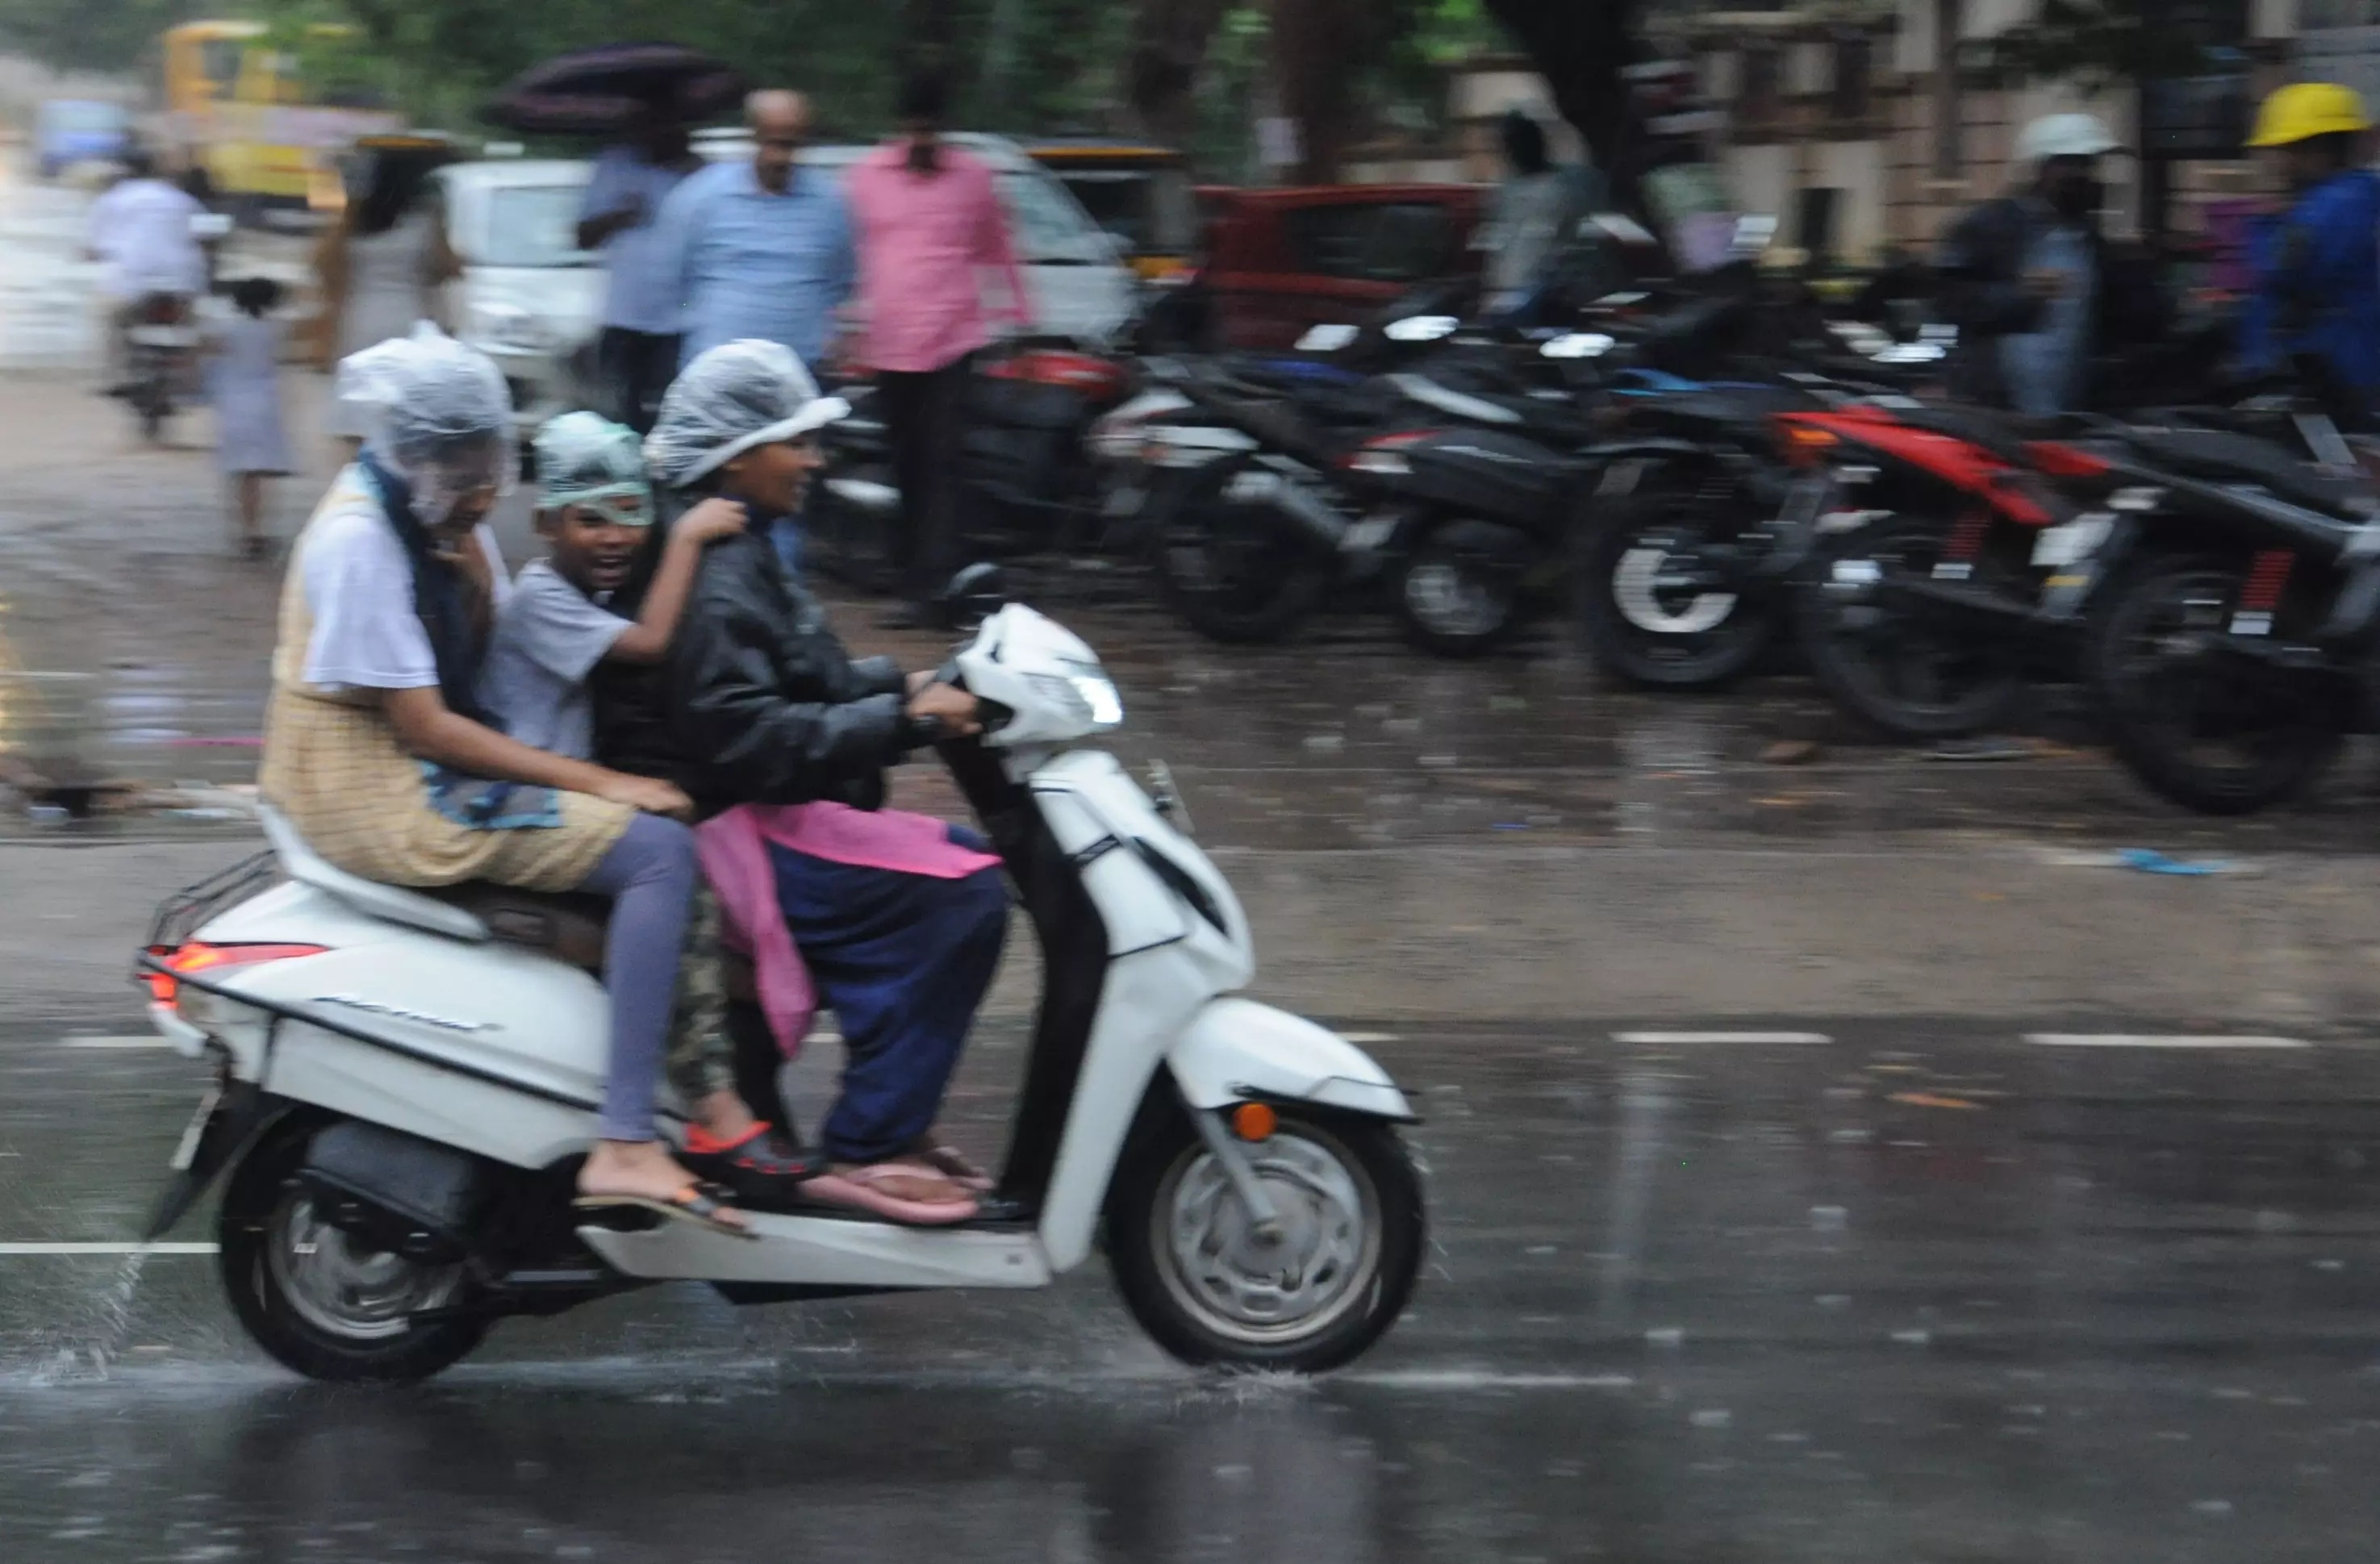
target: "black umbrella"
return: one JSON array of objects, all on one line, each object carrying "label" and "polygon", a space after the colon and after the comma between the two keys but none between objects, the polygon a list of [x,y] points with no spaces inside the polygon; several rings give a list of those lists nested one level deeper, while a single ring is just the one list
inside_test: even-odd
[{"label": "black umbrella", "polygon": [[577,51],[544,61],[519,75],[482,109],[481,117],[492,124],[524,134],[613,135],[627,131],[650,106],[665,106],[688,122],[711,118],[739,104],[748,90],[747,79],[726,63],[697,50],[669,43],[622,43]]}]

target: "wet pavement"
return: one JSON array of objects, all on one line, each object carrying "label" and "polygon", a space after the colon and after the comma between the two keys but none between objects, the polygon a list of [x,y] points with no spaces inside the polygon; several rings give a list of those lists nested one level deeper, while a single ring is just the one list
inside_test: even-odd
[{"label": "wet pavement", "polygon": [[[1407,1320],[1357,1368],[1314,1385],[1190,1374],[1142,1341],[1094,1264],[1045,1295],[920,1296],[735,1312],[692,1286],[621,1298],[556,1321],[507,1323],[473,1360],[426,1388],[369,1392],[301,1385],[238,1340],[203,1255],[0,1255],[0,1502],[15,1558],[52,1561],[514,1559],[1455,1560],[2340,1560],[2362,1556],[2375,1515],[2365,1470],[2379,1426],[2380,1054],[2352,1047],[2228,1052],[2039,1047],[2016,1027],[1815,1023],[1828,1043],[1632,1046],[1587,1025],[1436,1031],[1373,1045],[1425,1105],[1434,1252]],[[0,1043],[0,1243],[120,1240],[145,1202],[198,1084],[171,1056],[18,1034]],[[980,1045],[957,1096],[953,1135],[989,1149],[1017,1056],[1013,1031]]]}]

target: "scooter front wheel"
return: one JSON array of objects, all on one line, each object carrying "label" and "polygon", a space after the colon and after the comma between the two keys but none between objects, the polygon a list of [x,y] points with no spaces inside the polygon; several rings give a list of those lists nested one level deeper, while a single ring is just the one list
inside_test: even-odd
[{"label": "scooter front wheel", "polygon": [[1426,1228],[1421,1181],[1393,1126],[1375,1121],[1282,1106],[1269,1138],[1242,1146],[1278,1217],[1277,1231],[1261,1233],[1220,1162],[1180,1109],[1137,1138],[1118,1166],[1107,1209],[1107,1248],[1119,1290],[1134,1315],[1159,1345],[1185,1363],[1308,1373],[1325,1372],[1354,1360],[1381,1337],[1402,1313],[1416,1276]]},{"label": "scooter front wheel", "polygon": [[243,1158],[227,1183],[218,1220],[219,1268],[236,1316],[256,1343],[285,1366],[313,1379],[339,1382],[411,1383],[433,1376],[471,1352],[486,1333],[486,1321],[478,1315],[449,1315],[417,1324],[416,1313],[464,1303],[470,1283],[462,1263],[436,1266],[370,1249],[322,1219],[296,1175],[322,1118],[299,1112],[274,1121]]}]

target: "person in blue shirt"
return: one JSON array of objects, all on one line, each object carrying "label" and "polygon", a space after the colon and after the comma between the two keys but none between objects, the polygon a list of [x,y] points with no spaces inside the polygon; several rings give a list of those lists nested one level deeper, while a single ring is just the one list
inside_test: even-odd
[{"label": "person in blue shirt", "polygon": [[2325,358],[2368,408],[2380,392],[2380,177],[2362,164],[2371,120],[2358,94],[2336,83],[2298,83],[2277,91],[2262,105],[2250,146],[2277,150],[2291,190],[2291,204],[2286,213],[2259,221],[2249,236],[2253,292],[2244,323],[2243,358],[2252,369],[2279,369],[2291,355],[2311,352]]},{"label": "person in blue shirt", "polygon": [[836,314],[853,290],[856,270],[850,226],[842,193],[825,174],[796,165],[811,123],[808,105],[799,93],[772,91],[754,93],[746,108],[756,148],[750,161],[714,164],[679,182],[662,203],[656,234],[657,265],[663,276],[674,278],[682,338],[680,367],[724,342],[757,339],[779,343],[807,363],[821,361],[835,333]]},{"label": "person in blue shirt", "polygon": [[607,297],[597,357],[621,421],[641,433],[650,431],[662,397],[679,369],[679,279],[661,268],[676,258],[660,253],[659,214],[672,190],[704,166],[692,152],[683,117],[670,105],[654,103],[639,113],[630,141],[605,151],[594,163],[575,236],[581,250],[601,250],[608,275]]}]

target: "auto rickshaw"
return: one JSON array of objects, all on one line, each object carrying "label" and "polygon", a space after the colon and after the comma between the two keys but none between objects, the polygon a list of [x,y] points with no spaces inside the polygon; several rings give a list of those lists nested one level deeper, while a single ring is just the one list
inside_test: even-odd
[{"label": "auto rickshaw", "polygon": [[1173,150],[1125,138],[1063,136],[1019,140],[1026,152],[1056,175],[1099,225],[1116,238],[1123,255],[1143,282],[1171,283],[1188,275],[1200,225],[1184,158]]}]

